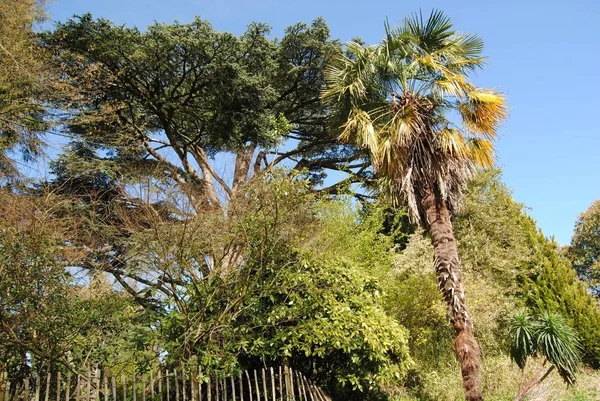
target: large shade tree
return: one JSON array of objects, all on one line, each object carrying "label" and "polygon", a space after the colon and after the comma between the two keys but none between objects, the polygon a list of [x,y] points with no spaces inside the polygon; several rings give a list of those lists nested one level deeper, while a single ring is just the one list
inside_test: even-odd
[{"label": "large shade tree", "polygon": [[[152,203],[162,211],[172,208],[178,215],[199,215],[213,209],[225,213],[232,199],[251,179],[282,165],[305,170],[315,185],[321,182],[327,169],[348,171],[348,163],[356,161],[358,153],[354,147],[340,144],[327,133],[320,92],[324,82],[323,68],[328,59],[340,51],[340,43],[330,38],[327,26],[320,18],[309,25],[301,23],[288,27],[280,40],[271,39],[268,27],[263,24],[250,24],[247,31],[239,36],[214,30],[209,22],[196,18],[190,23],[154,24],[143,30],[134,27],[118,26],[107,20],[84,15],[57,25],[55,31],[43,33],[40,41],[50,54],[58,73],[52,104],[59,118],[60,133],[74,140],[51,165],[54,176],[50,186],[53,191],[72,196],[82,203],[108,212],[108,216],[88,215],[92,221],[111,222],[110,229],[89,230],[96,224],[87,224],[82,236],[70,243],[95,251],[85,261],[86,268],[114,271],[125,251],[127,232],[111,210],[110,203],[143,205]],[[222,258],[208,255],[215,261],[210,270],[218,271],[233,266],[242,257],[236,248],[229,248]],[[120,272],[137,281],[139,276],[119,268]],[[356,173],[352,179],[361,180],[369,175]]]},{"label": "large shade tree", "polygon": [[340,141],[353,143],[368,150],[375,172],[379,175],[382,190],[397,202],[406,204],[414,221],[419,223],[429,232],[434,249],[434,262],[439,288],[448,306],[448,316],[456,334],[454,349],[460,364],[467,400],[481,400],[480,378],[480,348],[473,334],[473,322],[468,311],[461,275],[461,266],[451,219],[464,185],[478,168],[491,166],[494,160],[493,143],[499,125],[507,115],[504,96],[491,90],[478,88],[468,80],[469,73],[481,67],[484,60],[481,56],[483,42],[478,36],[454,32],[449,17],[435,10],[427,19],[419,14],[408,18],[397,29],[386,25],[386,36],[380,45],[366,46],[357,42],[349,43],[345,54],[330,65],[326,72],[327,84],[323,97],[328,102],[331,123],[338,128]]},{"label": "large shade tree", "polygon": [[[53,105],[61,111],[63,134],[73,138],[75,143],[55,166],[60,179],[83,174],[90,176],[103,174],[114,180],[126,176],[152,176],[179,188],[197,213],[210,208],[224,209],[234,193],[254,175],[283,164],[299,170],[305,168],[314,183],[320,183],[325,175],[324,169],[347,171],[358,182],[367,176],[347,169],[347,164],[358,160],[354,147],[340,145],[327,134],[320,91],[324,83],[323,70],[329,59],[340,52],[340,44],[329,37],[329,29],[321,18],[309,25],[301,23],[288,27],[282,39],[272,39],[267,25],[255,23],[242,35],[216,31],[208,21],[195,18],[191,23],[153,24],[144,30],[114,24],[107,20],[84,15],[57,25],[55,30],[42,35],[42,42],[54,56],[53,60],[60,72]],[[233,166],[230,172],[225,166],[229,160]]]}]

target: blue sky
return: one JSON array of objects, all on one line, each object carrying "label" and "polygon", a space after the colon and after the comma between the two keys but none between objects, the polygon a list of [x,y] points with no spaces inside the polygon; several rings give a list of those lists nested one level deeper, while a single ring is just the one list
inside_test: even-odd
[{"label": "blue sky", "polygon": [[317,16],[323,16],[331,27],[332,36],[345,41],[357,36],[370,43],[378,42],[383,34],[383,23],[386,17],[393,23],[420,9],[426,13],[433,8],[441,9],[451,17],[457,30],[478,33],[485,41],[489,65],[474,78],[476,85],[495,88],[507,94],[511,111],[497,144],[498,163],[503,169],[505,183],[513,189],[516,200],[525,204],[546,235],[554,236],[561,245],[569,242],[575,220],[594,200],[600,198],[600,134],[596,126],[600,111],[600,2],[592,0],[546,1],[513,0],[495,1],[438,1],[266,0],[57,0],[49,7],[53,20],[62,21],[75,14],[90,12],[96,17],[105,17],[117,23],[144,27],[153,22],[190,21],[195,14],[212,22],[216,29],[240,34],[251,21],[265,22],[272,26],[274,35],[280,36],[286,26],[298,22],[309,22]]}]

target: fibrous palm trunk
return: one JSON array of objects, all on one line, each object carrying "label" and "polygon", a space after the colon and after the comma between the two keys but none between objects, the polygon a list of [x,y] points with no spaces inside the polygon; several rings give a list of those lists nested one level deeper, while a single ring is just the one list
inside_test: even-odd
[{"label": "fibrous palm trunk", "polygon": [[447,204],[439,195],[433,191],[424,198],[422,203],[427,220],[427,224],[434,250],[434,267],[436,272],[439,288],[448,307],[448,317],[455,330],[456,335],[453,346],[457,358],[460,364],[462,377],[467,401],[478,401],[483,400],[480,388],[480,348],[473,334],[472,321],[467,308],[465,293],[461,278],[461,266],[451,220],[451,214]]}]

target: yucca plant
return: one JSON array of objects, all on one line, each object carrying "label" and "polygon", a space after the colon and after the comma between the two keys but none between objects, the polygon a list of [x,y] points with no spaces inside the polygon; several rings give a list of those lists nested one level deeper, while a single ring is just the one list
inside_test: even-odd
[{"label": "yucca plant", "polygon": [[[534,317],[525,310],[514,315],[510,326],[511,342],[511,359],[516,362],[522,372],[518,391],[515,397],[516,401],[521,400],[552,373],[556,369],[564,381],[569,385],[574,383],[581,360],[581,348],[576,333],[559,314],[545,312]],[[541,367],[525,382],[527,363],[528,357],[540,356],[545,359]]]},{"label": "yucca plant", "polygon": [[483,400],[480,385],[480,349],[472,331],[472,319],[468,311],[461,275],[461,266],[451,218],[465,184],[479,167],[490,167],[494,162],[493,142],[499,125],[507,115],[506,101],[500,93],[474,86],[469,80],[469,74],[482,66],[483,41],[478,36],[454,32],[449,18],[439,11],[434,11],[425,20],[420,13],[408,18],[397,28],[385,25],[386,36],[380,44],[372,46],[350,41],[345,51],[326,71],[327,85],[323,94],[334,129],[339,127],[339,140],[367,149],[379,179],[381,191],[394,201],[408,206],[412,220],[420,224],[429,232],[434,249],[434,262],[439,288],[448,306],[448,317],[456,332],[454,351],[460,363],[467,401]]}]

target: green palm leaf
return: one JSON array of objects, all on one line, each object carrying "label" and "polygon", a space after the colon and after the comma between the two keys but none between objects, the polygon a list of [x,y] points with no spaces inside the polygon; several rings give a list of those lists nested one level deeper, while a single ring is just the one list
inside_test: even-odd
[{"label": "green palm leaf", "polygon": [[516,362],[520,369],[524,369],[525,367],[527,358],[536,354],[537,348],[537,340],[535,335],[536,331],[536,323],[529,314],[524,311],[522,311],[513,316],[510,326],[511,344],[510,355],[512,360]]},{"label": "green palm leaf", "polygon": [[553,313],[544,312],[539,318],[539,323],[536,334],[539,352],[544,355],[548,361],[554,365],[561,376],[566,383],[571,384],[575,383],[575,376],[578,371],[578,367],[581,362],[581,346],[577,338],[577,334],[565,321],[561,316]]},{"label": "green palm leaf", "polygon": [[511,345],[510,355],[512,360],[516,362],[521,369],[525,368],[526,361],[529,356],[541,355],[556,368],[558,372],[566,383],[573,384],[581,361],[581,347],[576,333],[559,314],[544,312],[538,316],[532,316],[523,311],[518,313],[513,317],[510,325]]}]

